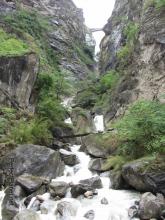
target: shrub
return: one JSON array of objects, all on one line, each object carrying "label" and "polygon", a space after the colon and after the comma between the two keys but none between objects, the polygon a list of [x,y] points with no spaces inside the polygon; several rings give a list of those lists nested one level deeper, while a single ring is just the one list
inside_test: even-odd
[{"label": "shrub", "polygon": [[157,8],[160,8],[165,7],[165,0],[155,0],[155,4]]},{"label": "shrub", "polygon": [[42,98],[39,102],[37,108],[37,114],[41,117],[45,118],[51,123],[57,123],[57,124],[61,122],[62,121],[64,121],[65,117],[66,111],[65,109],[57,99],[52,94],[48,94],[43,97]]},{"label": "shrub", "polygon": [[0,29],[0,56],[8,56],[19,55],[19,56],[29,52],[30,51],[28,45],[23,42],[23,41],[16,39],[17,38],[13,35],[12,35],[5,33],[3,29]]},{"label": "shrub", "polygon": [[113,169],[115,171],[121,170],[122,166],[127,162],[128,162],[128,159],[127,158],[122,156],[116,155],[117,156],[112,156],[107,159],[105,163],[103,168],[106,170],[111,170]]},{"label": "shrub", "polygon": [[101,77],[100,81],[101,89],[104,93],[105,92],[110,89],[113,89],[116,85],[117,81],[118,83],[119,76],[118,72],[114,71],[116,70],[111,70],[102,77]]},{"label": "shrub", "polygon": [[124,117],[118,122],[116,126],[118,130],[119,134],[120,144],[120,153],[123,155],[128,155],[134,158],[138,158],[151,153],[157,153],[162,152],[164,144],[163,144],[165,132],[165,105],[157,102],[151,101],[138,101],[130,107],[128,111]]},{"label": "shrub", "polygon": [[43,120],[37,119],[33,119],[29,121],[25,119],[23,121],[23,119],[19,121],[18,120],[15,126],[11,129],[11,133],[9,136],[10,140],[14,140],[15,143],[20,144],[30,143],[33,144],[47,145],[50,144],[52,136],[48,128],[48,122]]}]

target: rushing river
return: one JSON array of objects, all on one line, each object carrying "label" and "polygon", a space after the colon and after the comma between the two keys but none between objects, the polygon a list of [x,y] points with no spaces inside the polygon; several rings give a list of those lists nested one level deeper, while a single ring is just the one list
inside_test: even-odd
[{"label": "rushing river", "polygon": [[[48,212],[47,214],[41,214],[41,211],[36,212],[39,214],[40,220],[88,220],[83,216],[88,212],[92,210],[94,214],[94,218],[89,218],[87,219],[102,220],[129,220],[128,213],[128,209],[133,206],[135,201],[139,200],[140,194],[132,191],[120,190],[114,190],[110,188],[111,183],[107,173],[100,174],[100,177],[103,185],[103,189],[98,189],[98,194],[90,199],[80,195],[77,199],[73,199],[71,196],[70,190],[67,191],[66,197],[61,200],[57,201],[51,200],[49,193],[42,195],[44,201],[42,205],[45,206]],[[76,184],[81,180],[86,179],[97,176],[98,174],[92,172],[88,169],[88,165],[91,159],[90,156],[83,152],[80,152],[79,150],[81,146],[79,145],[70,145],[70,148],[73,153],[77,155],[80,163],[72,167],[70,166],[65,166],[64,175],[51,181],[63,181],[67,183],[71,183]],[[58,213],[55,213],[58,203],[64,201],[71,203],[75,207],[76,211],[76,215],[72,216],[68,213],[67,217],[61,218]],[[102,115],[96,115],[94,119],[95,128],[97,132],[104,132],[104,120]],[[32,209],[36,199],[34,196],[28,206],[27,209]],[[4,197],[4,193],[2,190],[0,193],[0,212],[1,208],[2,201]],[[67,106],[70,105],[71,101],[70,98],[63,103]],[[109,204],[102,204],[101,201],[105,197]],[[65,122],[69,124],[73,123],[69,117]],[[20,203],[20,211],[26,208],[26,207]],[[3,220],[0,213],[0,220]]]}]

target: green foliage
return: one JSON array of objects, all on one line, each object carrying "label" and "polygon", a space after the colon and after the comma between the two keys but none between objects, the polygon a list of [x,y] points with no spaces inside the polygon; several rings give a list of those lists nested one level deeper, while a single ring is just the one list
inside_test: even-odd
[{"label": "green foliage", "polygon": [[74,48],[77,54],[81,61],[87,65],[88,66],[90,66],[94,64],[94,62],[92,54],[89,49],[88,49],[86,45],[84,46],[82,46],[74,45]]},{"label": "green foliage", "polygon": [[23,120],[23,119],[17,122],[15,126],[11,129],[10,138],[12,141],[13,139],[15,143],[20,144],[30,143],[33,144],[47,145],[50,144],[52,136],[49,130],[48,122],[35,118],[33,119],[28,121],[27,119]]},{"label": "green foliage", "polygon": [[102,92],[105,92],[110,89],[113,89],[116,85],[119,79],[119,75],[118,72],[114,71],[116,70],[112,70],[110,71],[103,76],[102,76],[100,80],[100,84],[101,88],[100,88]]},{"label": "green foliage", "polygon": [[139,31],[139,25],[137,23],[129,22],[125,28],[124,30],[124,34],[126,38],[126,44],[117,52],[117,56],[119,60],[120,61],[122,66],[127,64],[128,61],[134,49],[134,44],[136,39],[137,39]]},{"label": "green foliage", "polygon": [[18,56],[28,53],[30,51],[28,45],[21,40],[18,40],[15,35],[7,34],[4,30],[0,28],[0,56]]},{"label": "green foliage", "polygon": [[165,7],[165,0],[155,0],[156,9],[157,8],[161,8]]},{"label": "green foliage", "polygon": [[37,109],[37,114],[42,117],[47,119],[48,120],[50,124],[54,123],[58,124],[62,122],[60,121],[64,121],[66,112],[65,108],[61,105],[60,101],[55,98],[52,94],[44,94],[46,95],[42,97],[38,104]]},{"label": "green foliage", "polygon": [[128,155],[134,158],[138,158],[151,153],[159,153],[165,150],[164,146],[165,134],[165,105],[157,102],[151,101],[138,101],[130,107],[126,115],[118,122],[116,126],[118,130],[119,134],[120,144],[120,153],[123,155]]},{"label": "green foliage", "polygon": [[107,170],[111,170],[113,169],[115,171],[121,170],[122,166],[129,161],[127,158],[122,156],[116,155],[117,156],[112,156],[107,159],[104,165],[104,169]]}]

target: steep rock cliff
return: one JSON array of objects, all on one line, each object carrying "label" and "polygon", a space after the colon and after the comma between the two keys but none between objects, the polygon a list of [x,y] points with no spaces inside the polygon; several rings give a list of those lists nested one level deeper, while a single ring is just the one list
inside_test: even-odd
[{"label": "steep rock cliff", "polygon": [[[109,98],[109,105],[106,116],[108,121],[124,113],[127,105],[139,99],[159,100],[164,103],[164,99],[163,95],[165,91],[165,30],[164,26],[165,22],[165,7],[157,8],[155,5],[148,1],[140,0],[117,0],[111,17],[104,28],[105,36],[101,43],[100,63],[99,67],[102,74],[114,69],[120,72],[120,78],[119,82]],[[131,55],[126,54],[122,55],[125,60],[124,66],[119,58],[119,54],[124,46],[126,46],[128,42],[126,37],[125,30],[128,24],[137,24],[139,28],[138,35],[135,41],[133,42]]]}]

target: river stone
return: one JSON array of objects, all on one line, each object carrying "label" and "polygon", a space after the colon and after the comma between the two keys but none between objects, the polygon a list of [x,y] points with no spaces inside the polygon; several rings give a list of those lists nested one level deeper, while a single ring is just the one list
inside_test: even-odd
[{"label": "river stone", "polygon": [[101,199],[101,204],[106,205],[110,203],[108,201],[105,197]]},{"label": "river stone", "polygon": [[94,210],[90,210],[83,216],[86,218],[90,220],[94,220],[95,216]]},{"label": "river stone", "polygon": [[42,184],[43,180],[39,177],[33,176],[28,174],[24,174],[20,176],[19,176],[16,181],[17,183],[18,184],[22,186],[27,192],[31,194],[32,193],[38,189],[39,189]]},{"label": "river stone", "polygon": [[74,154],[66,150],[62,149],[59,151],[62,159],[66,165],[73,166],[79,163],[78,157]]},{"label": "river stone", "polygon": [[50,190],[50,193],[52,197],[58,196],[61,197],[65,197],[67,190],[69,187],[70,186],[66,183],[61,181],[57,182],[51,182],[49,186]]},{"label": "river stone", "polygon": [[138,209],[135,205],[131,207],[130,207],[128,211],[128,215],[131,219],[136,217],[137,219],[138,215]]},{"label": "river stone", "polygon": [[80,184],[87,185],[92,188],[95,189],[99,189],[103,187],[102,182],[99,176],[95,176],[97,177],[93,177],[89,179],[82,180],[81,179]]},{"label": "river stone", "polygon": [[63,217],[59,219],[63,220],[61,219],[66,219],[66,220],[70,217],[74,217],[76,216],[79,205],[79,203],[75,200],[72,200],[68,201],[63,201],[59,202],[57,206],[56,213],[59,213],[60,217]]},{"label": "river stone", "polygon": [[105,160],[104,160],[100,158],[96,158],[98,159],[93,159],[90,161],[88,166],[89,170],[93,171],[102,172],[106,171],[104,168],[104,166]]},{"label": "river stone", "polygon": [[82,195],[86,192],[89,191],[93,191],[93,188],[91,186],[80,184],[76,184],[78,185],[73,185],[71,188],[71,193],[73,198],[77,198],[78,196]]},{"label": "river stone", "polygon": [[160,219],[161,214],[164,209],[165,211],[165,199],[163,195],[161,194],[157,194],[156,196],[149,192],[142,194],[142,196],[139,205],[139,215],[141,219],[149,219],[153,218]]},{"label": "river stone", "polygon": [[38,214],[34,211],[30,210],[24,210],[22,211],[18,214],[15,216],[13,220],[40,220],[40,218]]},{"label": "river stone", "polygon": [[95,146],[89,145],[87,146],[86,147],[87,153],[92,156],[98,158],[106,158],[106,152],[104,151],[105,150],[100,148],[102,147],[99,148]]},{"label": "river stone", "polygon": [[85,197],[89,199],[93,198],[93,194],[94,196],[93,191],[88,191],[84,193],[84,197]]},{"label": "river stone", "polygon": [[51,179],[56,177],[62,175],[64,170],[64,164],[61,160],[60,153],[44,146],[33,145],[29,144],[24,144],[26,145],[18,145],[18,147],[9,153],[5,156],[4,156],[0,162],[0,166],[1,166],[5,169],[6,165],[6,161],[9,161],[9,158],[12,157],[17,158],[15,161],[14,166],[15,177],[22,175],[24,173],[36,176],[40,176]]}]

